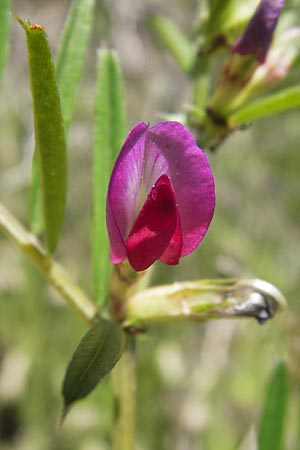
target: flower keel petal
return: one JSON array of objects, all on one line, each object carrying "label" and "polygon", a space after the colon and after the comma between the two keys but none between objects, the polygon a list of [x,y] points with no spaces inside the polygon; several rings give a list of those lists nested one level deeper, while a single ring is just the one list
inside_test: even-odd
[{"label": "flower keel petal", "polygon": [[176,260],[175,265],[178,261],[180,256],[182,240],[178,230],[178,215],[174,193],[169,177],[164,174],[160,176],[151,190],[136,220],[125,243],[129,261],[133,268],[138,271],[144,270],[156,261],[167,249],[175,232],[176,236],[172,243],[172,259]]}]

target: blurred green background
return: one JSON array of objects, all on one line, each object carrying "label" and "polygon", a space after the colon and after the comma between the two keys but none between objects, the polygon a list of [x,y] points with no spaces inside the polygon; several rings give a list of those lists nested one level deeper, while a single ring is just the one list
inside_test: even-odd
[{"label": "blurred green background", "polygon": [[[256,448],[255,437],[264,399],[267,381],[274,364],[280,360],[286,361],[290,371],[290,399],[287,420],[287,450],[300,450],[299,392],[300,380],[300,287],[299,283],[300,263],[299,219],[300,213],[300,141],[299,110],[256,122],[252,126],[229,137],[215,153],[207,153],[215,175],[217,198],[216,213],[211,227],[202,245],[176,268],[157,263],[153,283],[164,283],[179,280],[232,276],[261,278],[274,284],[283,292],[289,303],[288,310],[262,327],[253,321],[212,321],[208,323],[153,326],[138,342],[138,449],[143,450],[217,450],[252,450]],[[84,323],[69,309],[11,243],[0,235],[0,448],[6,450],[109,450],[111,441],[112,401],[109,378],[86,400],[73,409],[61,430],[58,426],[61,403],[60,389],[65,367],[86,327]],[[123,72],[129,127],[139,121],[156,122],[161,112],[176,112],[189,98],[188,83],[173,61],[159,48],[144,19],[149,11],[164,12],[189,34],[195,17],[196,1],[122,0],[107,0],[97,3],[93,34],[69,139],[69,192],[63,236],[56,256],[84,289],[92,296],[90,231],[91,227],[91,156],[96,69],[96,51],[101,44],[117,48]],[[16,23],[12,23],[10,54],[0,93],[0,199],[28,226],[28,198],[32,149],[32,109],[27,68],[24,33]],[[70,5],[70,1],[14,0],[12,9],[18,15],[45,26],[54,56],[57,49],[61,30]]]}]

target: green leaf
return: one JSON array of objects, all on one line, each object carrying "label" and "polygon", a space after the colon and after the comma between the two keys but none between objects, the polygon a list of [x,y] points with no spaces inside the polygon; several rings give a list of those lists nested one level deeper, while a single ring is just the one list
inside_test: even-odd
[{"label": "green leaf", "polygon": [[[77,92],[87,51],[89,38],[91,32],[94,7],[94,0],[78,0],[73,3],[68,17],[66,21],[58,52],[56,63],[56,79],[60,93],[61,106],[66,136],[68,133]],[[35,233],[40,233],[43,228],[41,206],[40,183],[39,168],[38,159],[35,150],[33,161],[30,200],[30,216],[31,230]]]},{"label": "green leaf", "polygon": [[168,18],[156,15],[150,15],[148,19],[151,28],[163,46],[173,57],[177,62],[183,71],[187,72],[191,69],[193,61],[194,55],[194,51],[191,43],[179,28]]},{"label": "green leaf", "polygon": [[29,207],[30,221],[30,225],[31,231],[35,234],[40,234],[43,230],[43,225],[42,206],[40,184],[40,177],[39,156],[36,147],[33,154],[31,173],[30,200]]},{"label": "green leaf", "polygon": [[64,120],[66,135],[69,129],[77,91],[79,84],[82,72],[87,51],[89,38],[91,31],[95,0],[76,0],[72,5],[68,18],[65,25],[64,30],[60,44],[56,62],[56,77],[61,99],[62,112]]},{"label": "green leaf", "polygon": [[72,404],[78,400],[87,396],[97,385],[113,368],[121,356],[124,345],[124,334],[120,326],[114,321],[99,318],[84,336],[78,346],[68,366],[65,376],[63,384],[62,392],[64,400],[64,409],[63,416],[65,416]]},{"label": "green leaf", "polygon": [[284,424],[286,415],[288,399],[288,374],[287,369],[284,363],[278,363],[271,376],[267,389],[266,397],[259,430],[258,445],[259,450],[283,450]]},{"label": "green leaf", "polygon": [[106,298],[109,275],[111,269],[109,261],[109,244],[107,232],[105,215],[107,190],[110,176],[113,166],[114,161],[122,146],[126,130],[123,92],[121,76],[117,54],[109,49],[100,49],[98,56],[98,74],[95,113],[94,142],[93,157],[93,235],[92,239],[93,259],[93,273],[95,293],[98,301],[104,302]]},{"label": "green leaf", "polygon": [[235,125],[244,123],[261,117],[268,116],[293,108],[300,108],[300,87],[296,86],[297,87],[291,87],[274,94],[257,100],[236,111],[236,112],[230,115],[229,119],[230,123]]},{"label": "green leaf", "polygon": [[11,1],[9,0],[1,0],[0,5],[0,79],[1,79],[3,72],[7,56],[10,30],[10,18],[9,13]]},{"label": "green leaf", "polygon": [[36,145],[39,155],[39,161],[41,173],[41,185],[46,245],[50,254],[54,251],[58,242],[62,226],[66,196],[66,146],[59,94],[55,79],[55,71],[46,34],[43,28],[39,25],[31,25],[15,16],[26,32],[30,78],[33,101],[35,135]]}]

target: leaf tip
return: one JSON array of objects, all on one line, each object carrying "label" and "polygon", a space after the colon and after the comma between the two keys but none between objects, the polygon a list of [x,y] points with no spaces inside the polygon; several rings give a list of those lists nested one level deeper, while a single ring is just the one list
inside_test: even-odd
[{"label": "leaf tip", "polygon": [[28,28],[29,24],[29,20],[27,19],[24,21],[16,14],[12,12],[10,14],[12,18],[18,22],[25,30]]},{"label": "leaf tip", "polygon": [[59,419],[58,426],[60,428],[62,428],[65,422],[66,417],[68,414],[70,410],[70,405],[67,405],[65,402]]},{"label": "leaf tip", "polygon": [[29,20],[29,19],[22,20],[18,15],[12,12],[10,14],[12,18],[16,20],[22,27],[25,31],[31,30],[35,30],[44,31],[44,27],[38,24],[31,24]]}]

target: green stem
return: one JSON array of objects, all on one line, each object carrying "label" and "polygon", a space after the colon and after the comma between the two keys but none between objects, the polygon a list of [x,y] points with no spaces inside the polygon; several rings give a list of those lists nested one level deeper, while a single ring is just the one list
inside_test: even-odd
[{"label": "green stem", "polygon": [[[136,379],[135,367],[136,363],[135,350],[135,337],[128,334],[123,354],[113,372],[113,389],[115,397],[115,411],[113,435],[113,450],[133,450],[135,439],[135,401]],[[142,292],[149,282],[152,270],[150,269],[143,272],[135,272],[126,259],[121,263],[114,266],[111,276],[109,288],[109,294],[111,305],[111,311],[117,321],[122,323],[125,317],[124,314],[129,297],[139,292]]]},{"label": "green stem", "polygon": [[68,304],[85,320],[89,323],[94,319],[98,312],[97,308],[94,304],[78,286],[71,280],[63,267],[51,258],[34,234],[28,232],[16,218],[0,203],[0,228],[6,236],[12,240],[23,254],[27,256],[44,275],[48,281]]},{"label": "green stem", "polygon": [[110,308],[113,315],[117,322],[122,322],[124,319],[124,308],[126,307],[127,299],[135,293],[143,291],[149,284],[153,266],[145,271],[141,272],[136,272],[129,264],[128,260],[125,260],[119,264],[114,265],[110,277],[109,288]]},{"label": "green stem", "polygon": [[112,450],[134,450],[135,444],[135,411],[136,375],[135,344],[135,336],[128,336],[123,354],[119,362],[113,372],[113,384],[115,399],[115,419],[113,431],[113,441]]},{"label": "green stem", "polygon": [[210,67],[209,60],[203,57],[203,60],[196,62],[196,67],[194,67],[192,75],[193,83],[192,104],[200,109],[204,110],[206,105],[209,94],[210,84],[209,71]]}]

